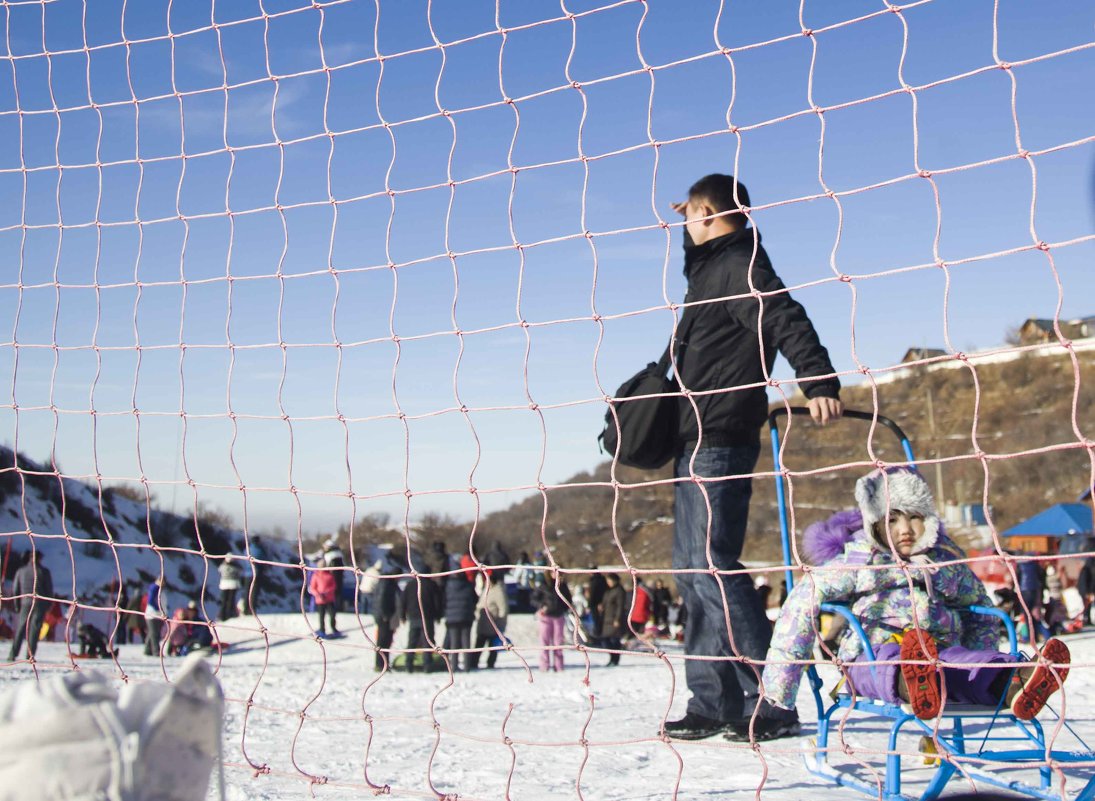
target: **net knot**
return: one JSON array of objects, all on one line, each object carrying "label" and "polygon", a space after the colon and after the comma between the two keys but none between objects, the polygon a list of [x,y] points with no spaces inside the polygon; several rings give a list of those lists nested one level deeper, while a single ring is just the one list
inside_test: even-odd
[{"label": "net knot", "polygon": [[730,132],[735,135],[740,133],[740,126],[736,125],[730,125],[729,130]]},{"label": "net knot", "polygon": [[850,275],[842,273],[838,276],[838,280],[845,283],[851,283],[853,279]]},{"label": "net knot", "polygon": [[1049,244],[1044,241],[1039,241],[1036,245],[1037,249],[1044,252],[1048,252],[1051,248]]},{"label": "net knot", "polygon": [[579,90],[581,89],[582,85],[579,81],[574,80],[570,82],[570,87],[574,89]]},{"label": "net knot", "polygon": [[811,29],[803,29],[802,31],[802,35],[806,37],[811,37],[814,35],[814,31]]},{"label": "net knot", "polygon": [[928,179],[932,177],[932,171],[925,169],[920,169],[917,174],[919,177],[923,178]]},{"label": "net knot", "polygon": [[999,63],[999,68],[1005,71],[1011,71],[1012,65],[1008,62],[1004,61]]}]

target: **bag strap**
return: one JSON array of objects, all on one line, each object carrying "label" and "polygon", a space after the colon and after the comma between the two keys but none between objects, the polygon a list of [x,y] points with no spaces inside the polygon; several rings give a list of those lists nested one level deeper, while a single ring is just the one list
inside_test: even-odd
[{"label": "bag strap", "polygon": [[[684,339],[692,328],[695,320],[695,312],[691,313],[686,309],[678,326],[671,336],[664,353],[657,363],[658,375],[666,375],[672,360],[672,353],[674,341]],[[687,342],[681,342],[677,350],[677,358],[678,364],[682,356]]]}]

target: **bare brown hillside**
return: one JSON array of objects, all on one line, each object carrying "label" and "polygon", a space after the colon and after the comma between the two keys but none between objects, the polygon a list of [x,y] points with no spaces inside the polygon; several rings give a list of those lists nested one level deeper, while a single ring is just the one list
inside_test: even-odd
[{"label": "bare brown hillside", "polygon": [[[1056,502],[1074,500],[1090,479],[1093,452],[1081,444],[1072,419],[1082,435],[1095,440],[1095,358],[1084,353],[1078,383],[1068,356],[1028,356],[1006,363],[915,372],[905,378],[876,387],[878,409],[898,422],[910,437],[918,459],[940,458],[939,475],[933,465],[922,466],[933,488],[941,477],[945,500],[961,503],[981,502],[986,492],[996,526],[1002,530]],[[485,517],[476,536],[502,539],[511,551],[542,549],[541,532],[560,563],[569,567],[624,563],[624,557],[637,568],[669,566],[672,519],[672,483],[620,488],[618,496],[609,485],[611,467],[606,461],[589,473],[577,474],[563,487]],[[786,438],[785,463],[794,472],[824,471],[791,478],[796,530],[852,502],[852,485],[873,458],[901,459],[896,438],[881,426],[868,441],[868,423],[848,420],[823,430],[799,417]],[[755,483],[747,558],[760,561],[780,559],[774,480],[760,477]],[[849,408],[872,410],[875,392],[869,385],[847,388],[842,395]],[[670,478],[669,468],[652,474],[621,467],[617,479],[628,484]],[[758,471],[771,472],[773,463],[766,435]]]}]

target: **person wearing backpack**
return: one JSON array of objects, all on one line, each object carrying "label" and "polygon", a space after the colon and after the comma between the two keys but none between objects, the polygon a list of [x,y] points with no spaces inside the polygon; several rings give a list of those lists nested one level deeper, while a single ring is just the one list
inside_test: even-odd
[{"label": "person wearing backpack", "polygon": [[792,366],[814,421],[823,425],[843,414],[835,370],[803,306],[793,299],[777,275],[748,216],[750,198],[745,186],[732,175],[711,174],[692,184],[686,201],[671,206],[684,217],[684,274],[687,280],[686,307],[672,343],[674,371],[682,390],[675,427],[679,445],[674,465],[675,488],[673,558],[678,590],[688,609],[691,624],[685,629],[685,654],[719,659],[686,659],[685,678],[692,695],[683,718],[664,723],[664,735],[689,740],[713,736],[750,717],[760,697],[759,670],[734,656],[762,661],[768,649],[772,630],[750,578],[740,561],[746,534],[753,473],[760,451],[760,429],[768,417],[767,385],[777,354],[782,354]]}]

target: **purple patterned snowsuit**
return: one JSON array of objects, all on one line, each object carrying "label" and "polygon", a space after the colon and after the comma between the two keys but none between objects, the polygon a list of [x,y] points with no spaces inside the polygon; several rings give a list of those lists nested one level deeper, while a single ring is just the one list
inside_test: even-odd
[{"label": "purple patterned snowsuit", "polygon": [[[809,567],[790,593],[776,624],[762,679],[764,694],[773,705],[793,709],[805,665],[791,663],[812,660],[817,637],[818,605],[837,601],[848,605],[862,625],[879,661],[899,659],[899,648],[890,637],[914,625],[929,630],[940,647],[939,658],[945,662],[982,664],[1015,662],[1015,657],[997,650],[1000,636],[999,620],[967,611],[969,605],[992,606],[982,582],[963,561],[967,554],[941,531],[929,546],[899,566],[892,552],[860,530],[844,545],[842,553],[818,566]],[[876,665],[874,671],[862,664],[862,644],[849,627],[841,637],[837,656],[847,664],[859,659],[861,664],[847,666],[848,681],[857,695],[901,703],[896,693],[897,665]],[[999,674],[999,668],[944,668],[946,699],[957,703],[996,704],[1000,695],[989,687]]]}]

